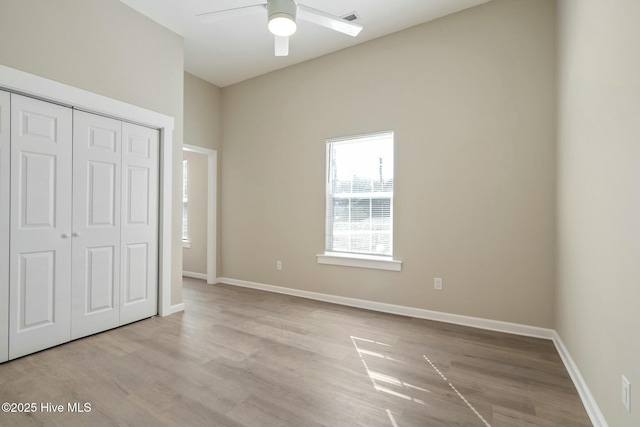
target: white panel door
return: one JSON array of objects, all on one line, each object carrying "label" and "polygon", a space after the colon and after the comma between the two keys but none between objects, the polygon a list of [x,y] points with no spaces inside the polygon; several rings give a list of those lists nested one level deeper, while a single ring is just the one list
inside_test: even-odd
[{"label": "white panel door", "polygon": [[122,179],[122,213],[121,280],[121,294],[120,323],[124,324],[157,315],[158,269],[158,199],[159,131],[127,123],[122,123],[123,172]]},{"label": "white panel door", "polygon": [[70,340],[71,218],[72,138],[72,109],[17,95],[11,94],[11,168],[10,285],[9,355],[11,359],[50,347]]},{"label": "white panel door", "polygon": [[121,183],[121,122],[116,120],[79,111],[74,111],[73,148],[73,165],[72,298],[71,338],[75,339],[116,327],[120,324],[119,302],[120,279],[120,224],[121,218],[120,205]]},{"label": "white panel door", "polygon": [[0,363],[8,360],[9,300],[9,230],[10,164],[10,94],[0,90]]}]

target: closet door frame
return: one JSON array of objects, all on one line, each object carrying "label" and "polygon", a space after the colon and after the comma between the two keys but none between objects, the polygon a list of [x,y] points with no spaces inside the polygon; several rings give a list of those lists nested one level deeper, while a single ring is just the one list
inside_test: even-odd
[{"label": "closet door frame", "polygon": [[0,91],[0,207],[0,319],[0,363],[8,360],[9,303],[9,221],[10,171],[10,96],[9,92]]},{"label": "closet door frame", "polygon": [[159,130],[160,140],[160,164],[158,235],[159,248],[158,289],[158,315],[165,316],[184,310],[182,303],[171,305],[172,274],[172,220],[173,142],[174,118],[130,104],[18,70],[0,64],[0,90],[20,93],[92,113],[116,118]]}]

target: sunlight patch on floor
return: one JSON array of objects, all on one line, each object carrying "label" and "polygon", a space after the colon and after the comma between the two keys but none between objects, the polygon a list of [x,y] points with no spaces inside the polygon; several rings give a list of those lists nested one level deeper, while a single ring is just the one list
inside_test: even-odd
[{"label": "sunlight patch on floor", "polygon": [[[392,362],[401,363],[401,362],[392,358],[388,357],[382,353],[368,350],[361,349],[358,345],[358,341],[387,347],[391,347],[389,344],[352,336],[351,337],[352,342],[362,362],[366,372],[370,379],[375,390],[384,393],[420,404],[425,405],[426,403],[422,400],[411,396],[409,391],[414,390],[431,393],[429,390],[407,383],[395,377],[371,370],[368,365],[365,356],[369,356],[386,359]],[[406,393],[402,393],[379,383],[386,383],[406,390]],[[391,413],[387,408],[388,414]],[[395,426],[395,420],[393,422]]]},{"label": "sunlight patch on floor", "polygon": [[398,427],[398,426],[392,413],[389,409],[386,409],[387,414],[390,420],[393,427]]},{"label": "sunlight patch on floor", "polygon": [[432,367],[442,378],[450,387],[465,403],[478,417],[482,421],[486,427],[492,427],[473,406],[467,400],[456,388],[444,375],[431,361],[426,355],[423,355],[424,358]]}]

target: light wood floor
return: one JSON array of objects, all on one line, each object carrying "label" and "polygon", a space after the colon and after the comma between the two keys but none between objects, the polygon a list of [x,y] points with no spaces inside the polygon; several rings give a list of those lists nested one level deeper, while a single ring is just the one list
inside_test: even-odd
[{"label": "light wood floor", "polygon": [[[184,296],[186,312],[163,318],[153,318],[61,346],[0,365],[0,402],[38,403],[38,412],[30,414],[0,413],[0,426],[375,426],[586,426],[591,424],[552,342],[385,314],[224,285],[210,286],[199,280],[185,279]],[[68,402],[91,403],[91,413],[67,413]],[[65,413],[42,413],[41,403],[64,404]]]}]

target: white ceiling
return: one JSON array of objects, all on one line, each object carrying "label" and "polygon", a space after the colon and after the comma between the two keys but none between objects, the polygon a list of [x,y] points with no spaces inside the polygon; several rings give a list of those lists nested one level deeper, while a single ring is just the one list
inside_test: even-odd
[{"label": "white ceiling", "polygon": [[360,16],[356,22],[364,27],[361,33],[355,38],[303,21],[298,20],[298,31],[290,38],[289,57],[274,57],[273,37],[268,31],[266,13],[258,13],[205,24],[198,23],[194,15],[203,13],[263,3],[267,0],[120,0],[125,4],[184,37],[185,70],[220,87],[226,86],[275,70],[311,59],[420,24],[489,1],[485,0],[297,0],[298,3],[338,16],[343,16],[354,11]]}]

